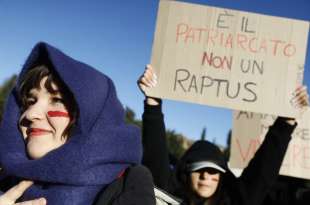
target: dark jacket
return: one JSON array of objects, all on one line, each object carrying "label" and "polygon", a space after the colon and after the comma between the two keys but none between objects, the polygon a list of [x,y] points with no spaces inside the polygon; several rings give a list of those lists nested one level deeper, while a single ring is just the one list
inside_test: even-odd
[{"label": "dark jacket", "polygon": [[[220,204],[227,205],[259,205],[262,201],[277,178],[279,170],[293,131],[296,125],[292,126],[285,122],[283,118],[278,118],[274,124],[270,128],[263,143],[249,164],[244,170],[241,176],[237,179],[228,168],[223,176],[223,182],[221,190]],[[143,162],[151,171],[153,175],[155,185],[179,197],[183,198],[185,202],[188,201],[184,187],[180,181],[180,174],[182,174],[182,166],[184,166],[184,157],[176,167],[177,172],[170,170],[169,165],[168,154],[165,136],[165,128],[163,116],[161,110],[161,106],[150,106],[146,104],[143,116],[143,139],[144,153]]]},{"label": "dark jacket", "polygon": [[93,205],[155,205],[155,200],[154,187],[151,174],[149,170],[143,166],[140,165],[128,168],[121,176],[114,181],[104,190],[98,195],[97,202]]}]

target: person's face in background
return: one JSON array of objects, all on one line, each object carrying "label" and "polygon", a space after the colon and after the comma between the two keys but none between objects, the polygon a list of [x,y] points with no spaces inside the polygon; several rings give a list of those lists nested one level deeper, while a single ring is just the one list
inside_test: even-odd
[{"label": "person's face in background", "polygon": [[27,150],[29,157],[33,159],[37,159],[42,157],[51,151],[61,146],[65,143],[68,136],[63,136],[65,130],[70,123],[70,119],[68,111],[65,106],[63,97],[59,91],[58,86],[54,83],[50,84],[55,92],[51,93],[46,89],[45,84],[47,77],[44,77],[40,82],[40,87],[31,89],[27,95],[26,102],[26,106],[20,118],[19,123],[19,127],[21,131],[25,141]]},{"label": "person's face in background", "polygon": [[193,192],[199,196],[203,198],[208,198],[212,196],[216,191],[217,190],[220,178],[220,173],[218,170],[211,168],[204,168],[206,169],[201,169],[190,173],[190,185]]}]

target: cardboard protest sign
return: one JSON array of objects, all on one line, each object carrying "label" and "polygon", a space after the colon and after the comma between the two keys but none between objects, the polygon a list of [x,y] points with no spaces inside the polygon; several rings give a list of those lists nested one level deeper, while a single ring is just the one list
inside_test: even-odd
[{"label": "cardboard protest sign", "polygon": [[309,22],[284,18],[275,17],[227,9],[211,7],[173,1],[160,1],[153,47],[151,63],[158,77],[158,86],[147,90],[147,95],[158,97],[229,108],[237,110],[243,110],[274,114],[284,116],[294,116],[295,111],[289,102],[290,96],[295,89],[297,84],[302,80],[309,26]]},{"label": "cardboard protest sign", "polygon": [[[233,126],[231,144],[230,167],[243,169],[252,158],[264,139],[270,125],[272,125],[276,118],[275,116],[264,114],[256,114],[248,112],[234,111],[233,118]],[[293,134],[280,170],[280,174],[288,176],[310,179],[310,110],[309,107],[307,111],[299,122]],[[266,159],[266,163],[268,163],[268,159]]]}]

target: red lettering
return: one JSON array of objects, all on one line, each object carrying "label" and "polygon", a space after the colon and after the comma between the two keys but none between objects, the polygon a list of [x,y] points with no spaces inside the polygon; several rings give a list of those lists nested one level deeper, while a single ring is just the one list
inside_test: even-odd
[{"label": "red lettering", "polygon": [[246,45],[245,44],[248,40],[247,41],[247,36],[242,34],[237,34],[237,45],[244,50],[246,50]]},{"label": "red lettering", "polygon": [[226,40],[225,48],[226,46],[226,49],[229,45],[230,48],[233,48],[233,38],[232,34],[229,34]]},{"label": "red lettering", "polygon": [[192,39],[192,42],[195,42],[195,34],[193,29],[191,27],[190,29],[186,34],[185,39],[185,43],[187,43],[188,39]]},{"label": "red lettering", "polygon": [[[296,53],[296,49],[295,45],[291,44],[287,44],[284,48],[284,51],[283,52],[285,56],[290,57],[292,56]],[[289,52],[290,50],[290,54]]]},{"label": "red lettering", "polygon": [[215,39],[216,39],[218,35],[218,31],[216,30],[210,30],[208,33],[207,43],[209,46],[210,39],[212,42],[214,47],[215,43]]},{"label": "red lettering", "polygon": [[256,39],[258,38],[254,37],[249,41],[249,50],[254,53],[257,53],[258,50],[256,48],[256,51],[253,47],[253,42],[258,40]]},{"label": "red lettering", "polygon": [[293,166],[298,166],[299,162],[302,157],[300,157],[302,153],[299,147],[299,146],[294,144],[292,148],[292,158]]},{"label": "red lettering", "polygon": [[[267,55],[278,56],[290,57],[296,55],[296,51],[297,49],[296,45],[282,40],[256,37],[243,33],[225,33],[220,30],[207,28],[208,27],[192,27],[191,25],[184,23],[179,23],[176,27],[176,35],[175,39],[176,43],[185,43],[200,44],[198,43],[206,44],[210,48],[214,46],[220,47],[228,49],[239,49],[249,53],[263,53]],[[214,56],[212,60],[208,61],[212,61],[212,65],[217,68],[222,68],[226,66],[230,68],[230,63],[231,61],[229,57],[224,57]]]},{"label": "red lettering", "polygon": [[264,38],[264,41],[263,39],[260,45],[259,51],[261,52],[263,49],[265,54],[266,52],[267,54],[267,42]]},{"label": "red lettering", "polygon": [[199,28],[197,29],[199,33],[198,36],[199,36],[198,39],[199,44],[201,42],[202,32],[207,32],[207,29]]},{"label": "red lettering", "polygon": [[310,162],[309,164],[310,160],[309,162],[310,158],[310,147],[304,147],[303,150],[304,155],[303,153],[304,158],[303,156],[304,168],[306,169],[310,169]]},{"label": "red lettering", "polygon": [[269,41],[274,42],[273,51],[273,55],[276,56],[277,54],[278,46],[281,42],[282,44],[286,42],[279,40],[271,40]]},{"label": "red lettering", "polygon": [[187,24],[181,23],[177,25],[176,41],[178,43],[180,35],[182,35],[186,34],[189,27]]},{"label": "red lettering", "polygon": [[207,60],[208,65],[216,68],[220,68],[222,69],[226,68],[230,70],[231,70],[232,62],[233,58],[231,55],[229,58],[225,56],[224,57],[216,56],[213,55],[213,51],[209,56],[207,52],[204,52],[203,54],[202,61],[202,65],[206,65],[205,64]]},{"label": "red lettering", "polygon": [[242,147],[243,146],[241,146],[238,138],[236,138],[237,147],[239,151],[241,157],[243,161],[244,162],[248,162],[254,155],[256,151],[256,145],[254,145],[258,142],[255,140],[251,139],[249,142],[246,150],[244,154]]}]

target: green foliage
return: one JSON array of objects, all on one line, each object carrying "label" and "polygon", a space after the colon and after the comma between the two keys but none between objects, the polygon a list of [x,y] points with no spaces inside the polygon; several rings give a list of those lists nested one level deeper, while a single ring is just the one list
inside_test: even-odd
[{"label": "green foliage", "polygon": [[142,123],[141,120],[136,119],[136,115],[134,111],[131,108],[127,107],[125,109],[125,119],[126,123],[135,125],[141,128],[142,127]]},{"label": "green foliage", "polygon": [[5,103],[6,103],[6,99],[10,92],[14,86],[16,82],[17,77],[18,76],[14,75],[12,77],[4,82],[2,86],[0,86],[0,122],[1,122],[4,109]]},{"label": "green foliage", "polygon": [[[184,151],[185,153],[186,145],[188,144],[188,140],[182,135],[177,133],[173,130],[166,130],[167,144],[169,151],[171,154],[178,158],[183,155]],[[141,120],[136,119],[136,115],[134,111],[131,108],[127,107],[125,109],[126,113],[125,118],[126,123],[136,125],[141,128],[142,128],[142,124]]]},{"label": "green foliage", "polygon": [[225,147],[224,151],[224,155],[227,161],[229,161],[230,156],[231,142],[231,136],[232,132],[231,129],[230,129],[227,135],[226,149]]},{"label": "green foliage", "polygon": [[168,130],[166,131],[167,141],[167,145],[170,152],[173,155],[177,158],[179,159],[184,153],[185,152],[187,147],[185,146],[188,144],[188,140],[182,135],[177,133],[173,130]]}]

